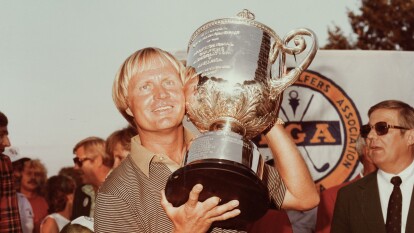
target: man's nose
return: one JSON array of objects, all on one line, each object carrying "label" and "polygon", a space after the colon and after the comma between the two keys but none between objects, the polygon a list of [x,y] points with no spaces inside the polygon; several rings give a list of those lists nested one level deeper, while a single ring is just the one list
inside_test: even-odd
[{"label": "man's nose", "polygon": [[161,85],[157,85],[154,89],[154,97],[157,98],[162,98],[160,99],[166,98],[170,95],[169,94],[168,90]]},{"label": "man's nose", "polygon": [[1,143],[3,146],[4,147],[10,147],[11,145],[10,140],[8,136],[9,135],[4,135],[1,139]]},{"label": "man's nose", "polygon": [[371,129],[367,136],[367,139],[371,139],[378,136],[374,128],[371,128]]}]

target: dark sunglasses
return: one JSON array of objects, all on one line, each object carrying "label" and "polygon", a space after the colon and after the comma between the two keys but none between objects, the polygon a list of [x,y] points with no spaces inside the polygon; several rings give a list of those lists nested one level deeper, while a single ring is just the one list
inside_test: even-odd
[{"label": "dark sunglasses", "polygon": [[376,124],[372,125],[372,126],[368,124],[364,125],[360,128],[360,133],[361,137],[366,138],[367,138],[372,128],[374,128],[376,132],[377,135],[380,136],[387,134],[390,128],[399,129],[404,129],[408,130],[409,129],[404,127],[398,126],[390,125],[385,122],[377,122]]},{"label": "dark sunglasses", "polygon": [[74,157],[73,160],[74,164],[80,167],[82,167],[84,161],[91,160],[93,159],[86,157],[81,159],[78,157]]}]

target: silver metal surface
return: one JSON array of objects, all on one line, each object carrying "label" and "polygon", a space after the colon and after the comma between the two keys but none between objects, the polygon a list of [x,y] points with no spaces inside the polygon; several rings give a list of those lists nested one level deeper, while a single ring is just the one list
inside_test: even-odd
[{"label": "silver metal surface", "polygon": [[[240,201],[241,215],[228,220],[215,222],[219,227],[243,226],[248,222],[254,221],[264,215],[270,204],[268,187],[262,182],[264,167],[264,161],[257,148],[251,140],[276,120],[282,92],[297,79],[302,71],[308,67],[316,53],[317,44],[315,34],[307,29],[294,30],[281,40],[276,33],[265,25],[255,21],[252,12],[245,10],[235,18],[218,19],[207,23],[197,29],[191,38],[188,48],[186,81],[184,86],[187,116],[202,133],[192,142],[186,155],[185,166],[172,173],[166,186],[167,199],[178,207],[186,202],[189,190],[197,183],[203,184],[204,200],[212,196],[218,196],[226,202],[235,199]],[[303,36],[310,36],[312,40],[310,51],[298,66],[286,73],[285,63],[286,55],[298,55],[307,49]],[[278,60],[280,72],[274,78],[271,74],[272,66]],[[294,47],[287,46],[291,40],[296,43]]]},{"label": "silver metal surface", "polygon": [[[317,48],[317,40],[315,34],[310,29],[297,29],[290,32],[282,39],[271,29],[265,25],[254,20],[254,15],[245,9],[238,17],[232,18],[218,19],[207,23],[200,27],[192,36],[188,46],[187,67],[191,67],[190,71],[195,74],[185,83],[186,95],[186,105],[188,117],[201,132],[222,130],[235,132],[248,139],[255,137],[277,118],[277,111],[280,105],[280,95],[286,88],[294,83],[299,76],[310,64],[316,54]],[[306,44],[303,35],[312,38],[312,44],[307,55],[298,66],[286,73],[284,72],[286,55],[297,55],[306,50]],[[278,60],[281,72],[272,77],[271,72],[272,65]],[[289,47],[288,43],[293,40],[295,47]]]},{"label": "silver metal surface", "polygon": [[256,146],[251,140],[243,139],[242,136],[236,133],[221,130],[219,131],[213,131],[201,134],[200,136],[196,138],[191,145],[187,154],[185,164],[189,164],[193,162],[208,159],[226,160],[239,163],[249,168],[261,179],[263,174],[264,161],[259,151]]}]

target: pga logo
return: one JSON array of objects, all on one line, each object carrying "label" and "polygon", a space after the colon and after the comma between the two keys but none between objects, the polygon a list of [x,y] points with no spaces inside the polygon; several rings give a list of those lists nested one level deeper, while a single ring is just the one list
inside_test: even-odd
[{"label": "pga logo", "polygon": [[[285,122],[285,128],[294,140],[307,164],[313,178],[316,184],[321,191],[325,189],[339,184],[350,179],[354,173],[358,163],[358,156],[355,146],[361,124],[361,119],[359,113],[350,97],[336,84],[331,80],[318,73],[308,70],[303,72],[296,82],[284,91],[282,104],[280,110],[279,115]],[[267,144],[264,139],[263,135],[253,139],[260,149],[266,148]],[[265,156],[266,153],[261,153]]]}]

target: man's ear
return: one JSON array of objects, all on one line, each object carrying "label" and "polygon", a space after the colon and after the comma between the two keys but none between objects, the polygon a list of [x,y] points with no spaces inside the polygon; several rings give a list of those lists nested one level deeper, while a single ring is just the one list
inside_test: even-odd
[{"label": "man's ear", "polygon": [[101,156],[97,156],[95,159],[95,161],[99,163],[99,167],[102,166],[103,166],[103,157]]},{"label": "man's ear", "polygon": [[409,146],[410,146],[414,145],[414,129],[409,130],[407,131],[408,135],[408,140],[407,142]]},{"label": "man's ear", "polygon": [[128,114],[128,115],[133,117],[133,115],[129,107],[124,111]]}]

